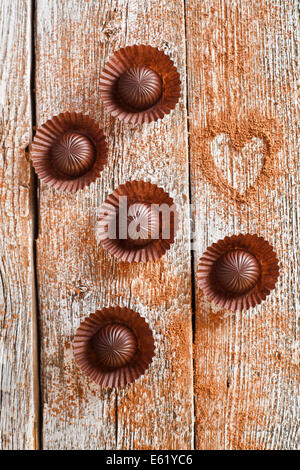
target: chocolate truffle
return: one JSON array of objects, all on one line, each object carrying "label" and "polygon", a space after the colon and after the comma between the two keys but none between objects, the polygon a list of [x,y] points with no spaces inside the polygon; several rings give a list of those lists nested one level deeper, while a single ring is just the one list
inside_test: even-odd
[{"label": "chocolate truffle", "polygon": [[235,294],[241,294],[250,290],[257,282],[259,275],[259,266],[255,257],[246,251],[238,250],[233,250],[226,253],[216,262],[215,271],[215,276],[217,281],[224,290],[227,290]]},{"label": "chocolate truffle", "polygon": [[[108,197],[100,208],[96,228],[96,237],[98,242],[113,255],[122,261],[135,262],[145,262],[157,260],[169,249],[174,240],[178,224],[178,215],[172,198],[162,189],[151,183],[142,181],[131,181],[117,187]],[[127,207],[127,213],[125,213],[123,199],[126,195]]]},{"label": "chocolate truffle", "polygon": [[257,235],[244,234],[227,237],[208,247],[200,260],[198,268],[197,275],[199,286],[203,291],[207,298],[217,305],[234,311],[239,310],[245,310],[262,302],[275,286],[279,274],[278,261],[271,245],[265,240]]},{"label": "chocolate truffle", "polygon": [[100,364],[107,368],[116,369],[130,362],[136,351],[136,340],[134,335],[128,327],[120,324],[108,324],[100,329],[93,338],[93,346],[98,357]]},{"label": "chocolate truffle", "polygon": [[61,135],[53,145],[51,149],[52,159],[51,159],[53,167],[57,169],[67,176],[75,177],[85,174],[91,167],[95,158],[95,150],[91,140],[87,137],[77,132],[69,131],[62,135]]},{"label": "chocolate truffle", "polygon": [[163,52],[154,47],[145,45],[132,45],[118,50],[108,60],[100,77],[100,96],[106,109],[116,118],[134,124],[144,124],[161,119],[175,107],[180,97],[180,79],[179,74],[172,60]]},{"label": "chocolate truffle", "polygon": [[103,169],[107,161],[107,154],[108,150],[104,134],[95,121],[88,116],[81,113],[69,112],[65,112],[53,117],[41,126],[37,131],[32,144],[32,160],[33,166],[40,180],[53,187],[62,191],[75,192],[95,181]]},{"label": "chocolate truffle", "polygon": [[159,233],[159,213],[151,208],[150,204],[140,203],[136,203],[131,205],[128,209],[127,228],[128,234],[128,238],[132,244],[137,245],[146,245],[150,241],[152,236],[156,236],[158,239]]},{"label": "chocolate truffle", "polygon": [[132,67],[120,76],[117,87],[119,97],[126,105],[139,110],[146,110],[155,104],[160,98],[162,91],[162,86],[160,77],[155,71],[148,67],[142,66]]},{"label": "chocolate truffle", "polygon": [[152,361],[155,351],[154,341],[152,332],[145,319],[136,312],[125,307],[115,306],[99,310],[87,317],[80,325],[74,338],[74,355],[78,365],[87,376],[103,387],[122,387],[136,380],[145,373]]}]

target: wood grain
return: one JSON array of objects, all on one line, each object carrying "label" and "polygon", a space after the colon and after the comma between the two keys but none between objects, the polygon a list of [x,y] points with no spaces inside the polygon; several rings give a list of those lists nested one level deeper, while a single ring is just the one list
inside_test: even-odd
[{"label": "wood grain", "polygon": [[[84,111],[102,123],[109,145],[109,164],[97,182],[76,195],[58,193],[44,185],[40,186],[40,226],[38,244],[38,264],[40,307],[43,426],[43,445],[45,449],[102,449],[106,448],[137,449],[191,449],[193,444],[192,343],[189,234],[187,129],[185,110],[185,69],[184,2],[152,1],[75,1],[37,0],[36,5],[37,20],[36,31],[36,93],[38,126],[53,115],[67,110]],[[129,265],[114,260],[96,244],[94,230],[97,207],[117,185],[131,179],[145,179],[157,184],[169,192],[179,207],[183,232],[169,252],[160,262],[143,265]],[[75,364],[71,344],[75,330],[82,319],[99,308],[114,304],[123,305],[134,309],[146,318],[154,332],[157,350],[155,359],[147,374],[136,383],[119,392],[102,390],[84,377]],[[161,121],[142,128],[125,125],[113,119],[104,111],[99,98],[99,74],[106,60],[117,48],[135,43],[148,43],[164,50],[175,61],[182,78],[182,97],[175,110]]]},{"label": "wood grain", "polygon": [[[198,449],[296,449],[299,443],[297,416],[298,361],[297,356],[297,298],[296,258],[298,237],[296,187],[296,158],[297,153],[296,122],[296,43],[297,21],[296,2],[263,2],[241,0],[233,2],[187,0],[186,5],[188,92],[190,135],[191,183],[195,222],[195,268],[200,256],[211,243],[234,233],[247,232],[260,234],[272,243],[280,259],[281,273],[276,289],[263,304],[243,314],[232,315],[214,308],[197,292],[196,312],[195,363],[196,444]],[[263,145],[268,138],[273,142],[280,127],[282,132],[281,147],[274,156],[273,175],[267,172],[259,147],[250,149],[251,145]],[[258,122],[256,135],[250,135],[247,148],[234,148],[226,142],[228,134],[232,141],[235,135],[246,136],[248,122],[253,122],[254,116]],[[211,153],[206,161],[208,179],[201,169],[203,140],[211,138]],[[254,196],[244,202],[232,197],[232,186],[241,193],[252,184]],[[216,168],[220,169],[226,185],[219,185]],[[260,172],[264,175],[263,184],[257,183]],[[263,119],[273,119],[267,123]]]},{"label": "wood grain", "polygon": [[[297,14],[296,1],[226,0],[129,1],[41,0],[35,1],[35,85],[37,125],[64,110],[85,111],[102,124],[109,144],[109,164],[95,184],[76,195],[59,193],[43,184],[35,189],[27,151],[32,129],[30,82],[32,10],[30,1],[2,0],[0,7],[1,26],[0,99],[1,140],[0,169],[0,449],[33,449],[39,446],[39,415],[35,297],[39,297],[41,353],[42,447],[48,449],[192,449],[195,441],[197,449],[296,449],[299,445],[297,390],[299,381],[299,347],[297,276],[297,243],[299,236],[297,213],[296,169],[298,144],[296,129]],[[114,260],[96,244],[94,229],[97,207],[117,185],[131,179],[146,179],[168,190],[180,209],[181,232],[168,254],[155,264],[130,265]],[[273,244],[280,260],[281,272],[277,287],[263,304],[241,315],[214,308],[197,289],[194,352],[192,356],[191,291],[191,252],[196,270],[199,258],[209,244],[227,235],[244,232],[261,234]],[[79,321],[100,307],[118,304],[134,309],[146,318],[153,330],[157,347],[155,360],[144,378],[120,391],[102,390],[80,372],[73,359],[72,340]],[[174,112],[157,123],[141,128],[123,124],[110,117],[99,100],[99,76],[106,60],[117,48],[136,43],[156,45],[172,57],[181,75],[184,93]],[[34,239],[35,221],[34,193],[38,189],[39,235],[37,245],[38,292],[35,291]],[[189,192],[193,203],[194,237],[190,247]]]},{"label": "wood grain", "polygon": [[31,449],[37,446],[36,438],[37,428],[36,387],[35,330],[35,309],[33,251],[33,222],[31,169],[26,150],[31,138],[30,70],[31,66],[31,15],[30,2],[18,0],[0,2],[0,32],[1,36],[0,55],[0,116],[1,138],[0,165],[0,339],[0,449]]}]

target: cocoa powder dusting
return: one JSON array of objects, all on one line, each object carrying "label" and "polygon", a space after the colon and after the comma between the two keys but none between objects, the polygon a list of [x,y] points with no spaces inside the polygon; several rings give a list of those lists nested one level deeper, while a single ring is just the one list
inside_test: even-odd
[{"label": "cocoa powder dusting", "polygon": [[[215,189],[219,196],[228,202],[228,198],[241,204],[257,203],[259,196],[264,190],[266,186],[274,188],[282,171],[278,164],[278,154],[282,145],[282,134],[275,120],[266,118],[259,116],[258,111],[252,111],[247,117],[242,120],[233,114],[231,110],[229,115],[208,118],[208,125],[203,129],[198,131],[194,127],[194,131],[191,137],[193,151],[197,158],[192,162],[192,166],[197,167],[200,171],[200,175],[208,180]],[[239,151],[254,138],[260,138],[263,143],[262,153],[263,157],[262,167],[258,176],[254,184],[247,189],[244,193],[241,193],[231,186],[228,183],[217,166],[211,152],[211,142],[213,138],[224,133],[229,136],[231,149],[234,151]]]},{"label": "cocoa powder dusting", "polygon": [[[97,3],[89,18],[89,24],[98,37],[87,34],[80,21],[63,22],[53,29],[50,42],[62,52],[55,70],[51,47],[36,50],[39,68],[49,65],[53,82],[69,84],[71,60],[74,86],[64,87],[60,106],[80,111],[78,105],[104,122],[106,136],[110,136],[110,166],[96,187],[78,196],[58,194],[41,187],[40,230],[38,252],[43,340],[42,360],[45,380],[44,415],[60,422],[76,423],[76,432],[86,426],[92,431],[93,416],[101,404],[110,410],[104,417],[104,426],[114,423],[115,411],[108,392],[95,388],[78,370],[74,362],[71,344],[73,332],[81,317],[104,303],[135,303],[144,307],[150,317],[157,316],[153,326],[158,339],[157,357],[144,377],[118,394],[118,444],[131,445],[136,449],[152,449],[151,434],[161,439],[161,447],[171,449],[190,447],[191,435],[182,435],[182,429],[193,429],[190,420],[193,397],[187,398],[193,387],[190,376],[191,318],[187,306],[181,304],[182,312],[171,308],[180,299],[189,299],[188,284],[182,265],[175,273],[166,258],[156,263],[133,265],[116,261],[96,244],[94,233],[97,192],[103,197],[124,180],[124,174],[146,175],[151,180],[179,173],[187,164],[185,148],[167,137],[175,123],[171,116],[147,131],[123,126],[94,105],[100,89],[95,76],[82,76],[82,63],[72,59],[90,45],[89,59],[102,64],[109,38],[109,53],[125,44],[118,31],[123,19],[123,10],[118,8],[106,12],[105,23]],[[190,106],[189,124],[191,152],[192,192],[207,187],[208,210],[215,212],[226,225],[230,217],[253,228],[270,235],[281,258],[287,253],[285,247],[292,243],[291,232],[276,237],[275,231],[286,227],[268,219],[270,204],[269,196],[274,189],[279,198],[292,188],[286,181],[287,170],[294,171],[292,159],[287,157],[288,123],[285,119],[286,102],[293,97],[290,73],[267,75],[271,59],[290,32],[282,29],[283,19],[280,5],[255,5],[245,2],[234,4],[216,1],[199,3],[192,1],[186,6],[187,24],[188,97]],[[197,446],[203,448],[263,449],[267,447],[261,436],[278,426],[278,403],[271,401],[269,393],[280,380],[284,386],[296,382],[299,372],[291,340],[294,333],[286,303],[277,308],[279,296],[290,296],[286,283],[286,291],[277,292],[259,311],[247,312],[242,318],[212,307],[197,292],[196,335],[194,350],[194,384]],[[232,186],[214,159],[211,150],[212,141],[221,134],[227,135],[229,152],[239,156],[246,145],[256,138],[262,142],[261,167],[254,182],[244,191]],[[38,95],[40,111],[44,118],[53,115],[53,103],[44,85],[46,74],[37,74],[37,88],[44,91]],[[141,8],[136,20],[155,28],[152,13]],[[292,278],[292,261],[283,265],[284,276]],[[158,10],[156,20],[159,24],[165,21],[166,12]],[[229,172],[235,172],[231,156],[226,163]],[[168,38],[162,43],[167,51],[174,48]],[[38,35],[37,44],[44,44],[45,33]],[[177,109],[182,110],[186,104],[182,99]],[[266,78],[261,79],[264,62]],[[189,191],[181,181],[182,191]],[[250,224],[254,217],[258,225]],[[172,420],[172,435],[170,431],[170,416]],[[271,45],[272,36],[277,42]]]},{"label": "cocoa powder dusting", "polygon": [[[189,435],[186,436],[186,443],[184,447],[182,443],[185,439],[180,430],[182,425],[187,429],[191,426],[190,417],[191,413],[192,393],[188,401],[186,395],[192,391],[190,374],[191,348],[192,339],[191,334],[191,318],[189,314],[174,314],[174,318],[170,320],[168,326],[164,326],[158,321],[154,326],[154,330],[161,339],[154,361],[149,371],[131,387],[127,388],[118,398],[118,421],[124,425],[123,431],[128,442],[131,434],[140,436],[134,438],[134,449],[152,449],[150,441],[143,440],[143,429],[147,430],[150,422],[153,426],[153,430],[159,438],[162,446],[158,445],[158,449],[173,449],[184,448],[189,449]],[[156,404],[156,412],[160,412],[160,420],[153,422],[154,410],[150,404],[155,400],[156,392],[153,382],[154,372],[156,376],[156,386],[163,390]],[[166,433],[170,412],[173,412],[174,420],[178,420],[178,433]],[[135,412],[128,422],[128,404],[134,408]],[[180,417],[175,416],[177,408],[181,410]],[[141,406],[143,402],[150,403],[147,407]],[[157,372],[160,367],[160,373]]]},{"label": "cocoa powder dusting", "polygon": [[[290,61],[294,30],[290,23],[293,13],[292,3],[283,12],[279,3],[270,6],[241,2],[235,4],[213,1],[196,5],[193,1],[187,11],[187,46],[189,85],[189,115],[191,158],[192,190],[197,204],[205,206],[206,210],[199,209],[198,217],[203,219],[203,229],[210,243],[218,239],[211,239],[215,231],[210,222],[215,223],[217,233],[231,230],[261,234],[272,243],[280,261],[281,274],[274,294],[256,310],[237,315],[213,307],[197,292],[196,332],[194,345],[196,426],[197,449],[267,449],[274,445],[274,432],[282,418],[279,404],[290,400],[299,377],[295,347],[295,305],[289,300],[294,287],[294,245],[295,229],[290,221],[294,206],[294,193],[296,162],[293,138],[296,118],[295,67]],[[250,153],[249,148],[254,141],[259,143],[258,151]],[[217,148],[218,139],[225,143],[225,148]],[[199,243],[204,246],[200,233]]]}]

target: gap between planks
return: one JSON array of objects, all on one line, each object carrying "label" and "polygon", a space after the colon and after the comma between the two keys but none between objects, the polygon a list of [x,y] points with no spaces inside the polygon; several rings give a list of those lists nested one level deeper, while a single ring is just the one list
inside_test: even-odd
[{"label": "gap between planks", "polygon": [[[39,300],[36,257],[36,242],[38,235],[39,205],[38,204],[38,179],[32,167],[31,170],[31,188],[30,201],[32,217],[32,264],[33,268],[32,291],[32,298],[34,299],[33,308],[32,336],[33,340],[33,382],[34,414],[35,416],[33,434],[34,450],[38,450],[42,449],[42,404],[41,399],[40,354],[39,313]],[[31,43],[30,60],[30,93],[31,115],[32,137],[36,127],[36,110],[35,87],[35,65],[36,61],[35,52],[35,38],[36,6],[35,0],[31,0],[30,12],[31,22],[31,34],[30,39]]]},{"label": "gap between planks", "polygon": [[187,18],[186,14],[187,10],[186,0],[183,0],[184,12],[184,31],[185,35],[184,39],[185,57],[185,72],[186,94],[185,104],[186,112],[186,126],[187,130],[186,143],[188,162],[188,178],[189,200],[189,205],[190,209],[189,213],[190,221],[190,255],[191,295],[191,302],[192,324],[192,339],[193,343],[192,364],[192,375],[193,403],[193,448],[195,451],[197,447],[196,440],[196,417],[195,412],[196,408],[194,388],[195,380],[195,370],[194,347],[196,327],[196,298],[195,259],[192,244],[192,235],[194,231],[193,224],[192,188],[191,162],[190,139],[190,125],[188,117],[189,115],[189,89],[188,66],[187,32]]}]

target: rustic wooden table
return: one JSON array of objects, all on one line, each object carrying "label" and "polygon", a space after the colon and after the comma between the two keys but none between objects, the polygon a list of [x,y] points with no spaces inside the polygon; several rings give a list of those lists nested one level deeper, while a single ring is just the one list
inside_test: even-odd
[{"label": "rustic wooden table", "polygon": [[[0,105],[1,109],[0,204],[0,448],[9,449],[295,449],[297,445],[297,392],[298,384],[296,310],[296,248],[297,244],[296,181],[297,139],[296,130],[296,65],[297,0],[184,0],[67,0],[1,0],[1,22]],[[171,250],[159,262],[129,266],[110,257],[95,241],[94,226],[97,207],[117,185],[131,179],[147,179],[169,191],[179,208],[182,230]],[[131,307],[147,318],[154,332],[158,352],[146,376],[122,390],[102,390],[82,375],[74,362],[71,340],[80,321],[96,309],[114,304]],[[153,44],[166,52],[175,62],[182,79],[182,98],[174,111],[159,122],[140,128],[118,122],[104,110],[99,98],[99,75],[108,57],[120,47],[137,43]],[[209,244],[227,235],[242,232],[259,233],[271,242],[280,258],[281,274],[275,290],[263,304],[240,315],[214,308],[197,289],[195,272],[199,258]],[[37,181],[30,162],[30,143],[35,129],[53,115],[69,110],[86,112],[102,124],[109,143],[109,163],[96,183],[75,195],[58,192]],[[193,204],[191,226],[189,203]]]}]

